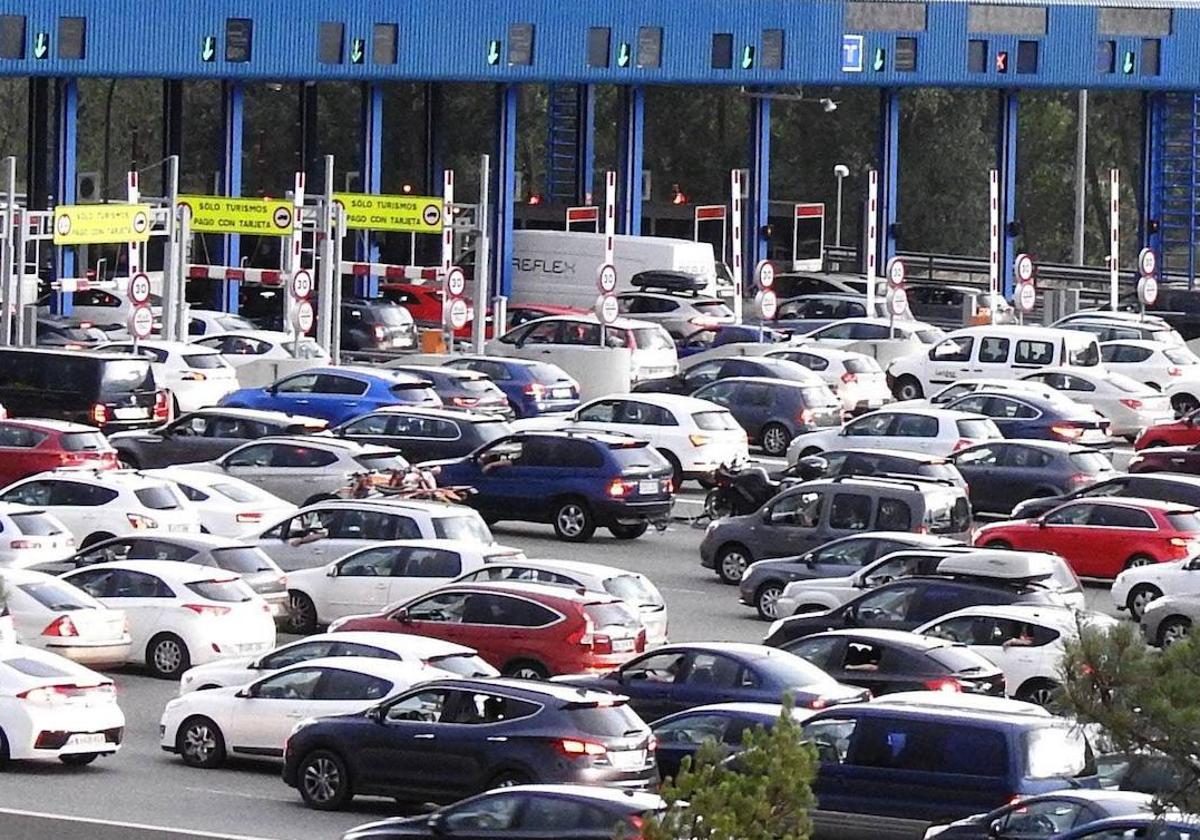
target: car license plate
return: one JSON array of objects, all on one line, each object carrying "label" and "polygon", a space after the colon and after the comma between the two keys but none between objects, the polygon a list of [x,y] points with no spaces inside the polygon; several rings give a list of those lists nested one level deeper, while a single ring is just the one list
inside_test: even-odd
[{"label": "car license plate", "polygon": [[656,480],[641,480],[638,484],[638,492],[642,495],[651,495],[659,493],[659,482]]},{"label": "car license plate", "polygon": [[174,524],[170,524],[168,530],[176,533],[191,532],[191,526],[183,523],[178,523]]},{"label": "car license plate", "polygon": [[114,417],[119,420],[137,419],[149,417],[149,410],[145,407],[122,407],[114,409]]},{"label": "car license plate", "polygon": [[645,766],[646,762],[646,750],[620,750],[609,752],[610,759],[614,767],[618,769],[627,770],[639,769]]},{"label": "car license plate", "polygon": [[72,735],[65,746],[70,747],[87,747],[102,746],[107,742],[104,733],[81,733]]},{"label": "car license plate", "polygon": [[635,639],[614,639],[612,642],[613,651],[617,653],[632,652],[635,648]]},{"label": "car license plate", "polygon": [[572,392],[570,388],[554,388],[551,393],[552,397],[558,399],[568,399],[572,397]]}]

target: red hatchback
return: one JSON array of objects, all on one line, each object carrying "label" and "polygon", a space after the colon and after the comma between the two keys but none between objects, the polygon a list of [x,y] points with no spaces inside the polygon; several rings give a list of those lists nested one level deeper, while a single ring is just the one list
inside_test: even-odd
[{"label": "red hatchback", "polygon": [[646,648],[646,630],[639,617],[620,600],[602,594],[551,585],[490,582],[448,585],[376,614],[349,617],[333,622],[330,631],[364,630],[406,633],[437,638],[475,648],[480,656],[507,676],[542,679],[554,674],[607,673]]},{"label": "red hatchback", "polygon": [[1090,497],[1061,505],[1039,518],[991,524],[980,529],[975,539],[977,546],[1049,552],[1063,556],[1078,576],[1111,579],[1127,568],[1184,559],[1200,550],[1200,511],[1190,506],[1154,500],[1110,497]]},{"label": "red hatchback", "polygon": [[0,420],[0,487],[36,473],[68,467],[82,467],[92,469],[117,469],[119,456],[101,432],[93,427],[63,421],[34,419]]},{"label": "red hatchback", "polygon": [[1139,450],[1160,446],[1187,446],[1200,444],[1200,408],[1175,421],[1148,426],[1138,436],[1134,442],[1134,449]]}]

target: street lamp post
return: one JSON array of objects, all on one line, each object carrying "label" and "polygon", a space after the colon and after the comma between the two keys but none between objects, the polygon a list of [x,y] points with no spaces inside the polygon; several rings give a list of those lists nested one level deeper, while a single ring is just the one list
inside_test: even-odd
[{"label": "street lamp post", "polygon": [[841,248],[842,207],[843,189],[843,179],[849,175],[849,168],[843,164],[839,164],[834,167],[834,174],[837,181],[837,194],[835,228],[835,246]]}]

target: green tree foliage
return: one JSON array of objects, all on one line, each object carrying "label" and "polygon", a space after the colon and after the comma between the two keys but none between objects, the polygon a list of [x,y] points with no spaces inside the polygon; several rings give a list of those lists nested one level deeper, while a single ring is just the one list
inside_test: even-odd
[{"label": "green tree foliage", "polygon": [[644,829],[645,840],[678,840],[683,837],[698,840],[806,840],[813,834],[810,813],[816,803],[810,787],[818,763],[814,749],[802,741],[800,724],[792,717],[790,704],[769,732],[761,727],[746,733],[743,750],[731,766],[724,761],[727,754],[714,741],[704,744],[693,761],[685,760],[677,779],[667,781],[661,792],[669,807],[660,817],[648,819]]}]

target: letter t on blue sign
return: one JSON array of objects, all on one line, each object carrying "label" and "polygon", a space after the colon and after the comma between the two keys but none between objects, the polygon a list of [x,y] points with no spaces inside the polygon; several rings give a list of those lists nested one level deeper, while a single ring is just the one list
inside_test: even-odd
[{"label": "letter t on blue sign", "polygon": [[864,65],[864,36],[858,35],[843,34],[841,48],[841,66],[842,72],[862,72]]}]

